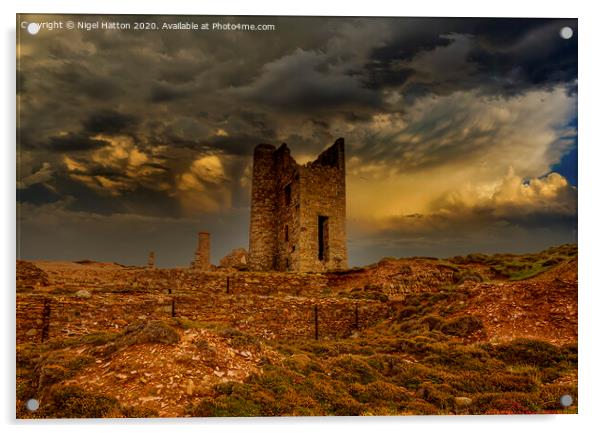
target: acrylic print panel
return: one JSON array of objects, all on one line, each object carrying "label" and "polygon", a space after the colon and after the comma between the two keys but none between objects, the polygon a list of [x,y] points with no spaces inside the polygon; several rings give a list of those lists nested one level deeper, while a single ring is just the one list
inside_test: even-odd
[{"label": "acrylic print panel", "polygon": [[16,413],[18,418],[169,417],[577,413],[577,19],[552,19],[42,15],[17,16],[17,172],[18,246],[16,269]]}]

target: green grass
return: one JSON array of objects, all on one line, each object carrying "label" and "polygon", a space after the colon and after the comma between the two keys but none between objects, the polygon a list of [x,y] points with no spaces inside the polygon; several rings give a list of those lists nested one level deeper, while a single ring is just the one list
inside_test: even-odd
[{"label": "green grass", "polygon": [[337,296],[351,299],[364,300],[374,300],[382,302],[386,302],[389,300],[388,296],[384,293],[382,287],[375,285],[369,284],[361,288],[353,288],[350,292],[344,291],[339,293]]},{"label": "green grass", "polygon": [[457,256],[447,260],[456,265],[468,265],[473,264],[488,265],[493,272],[499,277],[516,281],[533,277],[554,267],[577,257],[577,244],[567,244],[562,246],[553,247],[538,253],[517,255],[515,254],[495,254],[491,255],[481,254],[469,254],[465,256]]},{"label": "green grass", "polygon": [[[359,348],[333,341],[321,344],[329,350],[315,350],[318,346],[300,343],[295,353],[287,358],[282,365],[265,365],[262,373],[251,376],[245,383],[220,384],[214,390],[215,395],[188,409],[188,414],[194,416],[268,416],[291,415],[371,415],[457,413],[531,413],[547,411],[564,411],[559,404],[559,397],[567,392],[575,395],[577,389],[557,386],[546,381],[544,371],[546,363],[540,361],[550,353],[549,348],[532,340],[528,345],[510,345],[513,349],[511,358],[506,358],[506,351],[487,345],[444,342],[424,342],[421,350],[410,348],[407,352],[383,353],[390,349],[377,340],[373,354],[358,354]],[[567,361],[567,349],[555,348],[556,366],[564,373],[575,370],[577,365]],[[465,407],[458,407],[455,397],[469,397],[473,403]],[[419,358],[417,362],[407,361],[410,354]],[[283,352],[288,353],[292,350],[290,341]],[[523,363],[532,360],[535,364],[526,367]],[[415,337],[414,342],[418,347],[420,343]]]},{"label": "green grass", "polygon": [[119,407],[117,400],[111,397],[87,392],[80,388],[75,386],[65,386],[63,387],[57,387],[52,390],[41,410],[41,415],[45,417],[60,418],[99,418],[106,417],[112,414],[117,414]]},{"label": "green grass", "polygon": [[31,398],[39,398],[48,394],[54,385],[68,379],[73,377],[82,369],[93,362],[94,358],[87,355],[75,355],[60,349],[56,350],[51,349],[47,346],[43,347],[29,344],[17,347],[17,377],[16,375],[17,387],[16,396],[18,400],[25,401]]},{"label": "green grass", "polygon": [[152,343],[169,344],[174,344],[180,341],[179,335],[171,324],[158,320],[151,321],[137,321],[127,326],[115,341],[116,347],[124,347],[136,344]]},{"label": "green grass", "polygon": [[444,322],[441,326],[441,331],[446,334],[462,337],[467,337],[484,328],[482,320],[477,317],[469,315],[464,315]]},{"label": "green grass", "polygon": [[231,345],[236,348],[244,348],[253,347],[259,349],[260,345],[260,339],[252,335],[243,332],[233,328],[225,328],[218,331],[218,335],[228,339],[230,344]]}]

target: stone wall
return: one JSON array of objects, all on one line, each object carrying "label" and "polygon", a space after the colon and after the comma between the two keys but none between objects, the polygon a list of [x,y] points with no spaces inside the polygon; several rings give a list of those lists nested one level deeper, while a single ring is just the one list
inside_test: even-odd
[{"label": "stone wall", "polygon": [[296,295],[314,295],[326,290],[333,292],[346,291],[371,285],[380,287],[388,294],[404,294],[409,292],[437,290],[455,283],[455,272],[453,268],[430,260],[413,259],[400,261],[382,261],[378,264],[361,269],[326,273],[254,272],[240,272],[229,270],[220,270],[205,272],[185,268],[155,269],[109,265],[105,267],[67,264],[63,268],[61,264],[33,266],[44,277],[45,285],[51,281],[52,288],[48,289],[44,286],[34,287],[29,279],[18,279],[17,292],[26,292],[52,290],[64,293],[75,292],[82,289],[115,293],[158,291],[225,291],[229,280],[231,291],[261,294],[278,293]]},{"label": "stone wall", "polygon": [[[342,139],[338,139],[333,146],[323,152],[317,160],[301,168],[301,228],[302,232],[300,250],[300,271],[307,271],[322,272],[347,268],[346,225],[345,173],[344,160],[344,144]],[[323,237],[325,243],[322,260],[319,253],[319,217],[327,218],[326,228]]]},{"label": "stone wall", "polygon": [[314,338],[315,327],[315,307],[318,306],[318,338],[335,338],[346,337],[358,327],[369,326],[388,316],[389,310],[387,304],[378,301],[303,297],[272,297],[264,295],[244,293],[228,294],[224,293],[210,294],[203,292],[179,292],[170,294],[157,292],[153,293],[132,293],[119,295],[108,293],[93,293],[88,299],[81,299],[75,296],[40,296],[20,293],[17,297],[17,343],[38,343],[42,341],[45,302],[49,302],[50,312],[47,340],[85,335],[100,332],[119,332],[130,323],[137,320],[167,319],[177,317],[213,325],[220,329],[231,327],[265,338]]},{"label": "stone wall", "polygon": [[[389,295],[402,295],[409,291],[431,291],[447,285],[453,280],[453,271],[450,267],[423,260],[385,261],[362,270],[331,273],[248,272],[219,271],[205,272],[185,268],[161,269],[122,266],[113,264],[39,263],[39,267],[20,263],[22,277],[17,284],[17,342],[41,342],[46,331],[46,339],[83,335],[95,332],[119,331],[133,321],[176,317],[234,327],[259,336],[273,338],[314,338],[314,307],[318,306],[319,338],[336,338],[348,335],[355,330],[355,310],[357,306],[359,327],[371,325],[387,316],[389,309],[403,297],[383,302],[365,298],[363,288],[376,286],[381,293]],[[47,286],[34,285],[25,277],[32,272],[44,276]]]}]

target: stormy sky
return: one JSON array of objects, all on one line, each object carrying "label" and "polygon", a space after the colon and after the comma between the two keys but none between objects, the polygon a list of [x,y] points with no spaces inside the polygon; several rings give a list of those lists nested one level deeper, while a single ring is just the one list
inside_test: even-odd
[{"label": "stormy sky", "polygon": [[[340,136],[346,138],[349,265],[369,264],[385,256],[448,256],[473,252],[533,252],[559,243],[577,242],[577,19],[350,18],[288,17],[168,17],[144,19],[172,23],[177,21],[274,24],[276,31],[167,31],[43,29],[34,36],[19,28],[17,52],[18,149],[17,154],[18,256],[28,259],[117,261],[126,264],[145,264],[149,250],[155,250],[158,266],[183,266],[192,261],[197,231],[206,230],[212,235],[212,260],[215,264],[231,248],[248,247],[251,154],[256,143],[287,143],[298,163],[308,162]],[[112,16],[20,16],[21,21],[140,21],[145,17]],[[561,38],[559,29],[568,26],[574,31],[571,39]]]}]

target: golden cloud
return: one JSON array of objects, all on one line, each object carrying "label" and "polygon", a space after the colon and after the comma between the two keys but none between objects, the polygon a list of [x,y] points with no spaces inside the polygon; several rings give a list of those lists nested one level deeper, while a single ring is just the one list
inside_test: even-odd
[{"label": "golden cloud", "polygon": [[193,215],[198,213],[215,212],[230,207],[232,198],[231,187],[229,180],[225,173],[224,166],[219,155],[205,155],[198,158],[191,163],[187,171],[177,177],[177,187],[173,194],[178,198],[182,208],[186,215]]},{"label": "golden cloud", "polygon": [[[132,137],[123,135],[109,136],[100,134],[91,138],[104,141],[109,144],[91,152],[86,159],[77,159],[67,156],[63,156],[63,162],[71,178],[84,184],[89,187],[107,195],[118,196],[126,192],[135,190],[140,184],[148,188],[156,190],[166,190],[170,189],[170,184],[161,178],[164,171],[156,166],[164,160],[154,151],[143,151],[134,141]],[[96,174],[98,167],[110,172],[120,173],[117,177],[104,174]]]},{"label": "golden cloud", "polygon": [[[442,196],[450,203],[457,199],[464,203],[477,202],[502,205],[504,200],[517,206],[531,198],[554,200],[558,191],[566,186],[560,175],[542,178],[567,150],[573,141],[562,137],[574,135],[574,130],[563,126],[576,110],[576,99],[560,87],[551,91],[537,91],[506,98],[481,97],[474,92],[456,92],[450,95],[425,98],[410,106],[404,114],[375,115],[370,122],[351,128],[345,140],[351,147],[348,151],[348,213],[350,218],[372,220],[387,219],[409,214],[426,214],[438,211],[435,206],[442,206]],[[369,143],[361,149],[354,152],[353,143]],[[341,130],[350,128],[349,124],[341,125]],[[525,187],[522,179],[531,179]],[[495,192],[497,202],[492,202]]]}]

